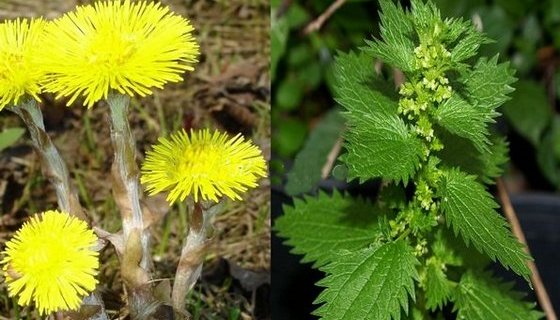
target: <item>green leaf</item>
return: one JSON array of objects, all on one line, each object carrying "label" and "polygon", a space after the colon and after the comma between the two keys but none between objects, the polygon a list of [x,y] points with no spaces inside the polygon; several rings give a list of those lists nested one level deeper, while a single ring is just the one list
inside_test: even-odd
[{"label": "green leaf", "polygon": [[400,320],[401,316],[401,308],[408,312],[409,295],[415,301],[414,284],[414,279],[418,279],[415,267],[418,262],[411,247],[404,240],[383,244],[356,252],[341,252],[337,259],[322,268],[328,275],[317,284],[326,288],[314,303],[324,303],[313,313],[327,320],[350,320],[361,319],[365,320],[392,319]]},{"label": "green leaf", "polygon": [[455,237],[450,230],[442,228],[438,228],[431,243],[431,250],[436,259],[446,265],[457,266],[463,266],[464,262],[461,256],[458,251],[463,251],[460,249],[466,248],[463,242]]},{"label": "green leaf", "polygon": [[476,55],[481,45],[491,42],[484,34],[476,30],[470,21],[465,21],[461,19],[447,19],[446,24],[450,30],[449,33],[458,35],[451,38],[450,40],[455,41],[462,34],[461,38],[451,50],[451,61],[456,64]]},{"label": "green leaf", "polygon": [[280,236],[287,239],[284,243],[293,247],[292,254],[305,254],[301,262],[315,262],[314,267],[319,267],[332,260],[337,250],[357,250],[363,248],[376,241],[379,234],[376,225],[379,209],[364,200],[356,199],[336,192],[331,196],[321,192],[317,198],[308,196],[302,200],[295,198],[293,207],[285,206],[283,215],[275,221],[275,229]]},{"label": "green leaf", "polygon": [[339,53],[336,58],[334,74],[336,78],[335,95],[335,100],[344,107],[350,113],[355,117],[360,117],[366,115],[393,116],[397,116],[397,96],[393,87],[386,81],[376,75],[373,60],[371,56],[363,52],[357,53],[352,52],[348,53]]},{"label": "green leaf", "polygon": [[480,252],[484,252],[493,260],[499,260],[505,267],[509,268],[529,281],[530,271],[526,262],[531,259],[525,252],[523,246],[513,235],[507,226],[505,219],[495,211],[498,206],[490,195],[481,184],[475,181],[475,177],[456,169],[446,170],[438,191],[441,201],[441,208],[445,215],[448,226],[452,226],[455,233],[460,234],[467,244],[471,242]]},{"label": "green leaf", "polygon": [[405,123],[397,114],[397,103],[394,98],[394,90],[384,82],[374,76],[373,63],[367,54],[362,53],[358,55],[351,53],[339,55],[336,61],[336,71],[338,85],[337,92],[337,101],[348,111],[343,114],[347,120],[348,129],[345,135],[345,147],[348,153],[339,158],[348,166],[348,179],[358,178],[362,181],[377,177],[383,177],[387,179],[407,181],[417,168],[422,152],[422,142],[408,130]]},{"label": "green leaf", "polygon": [[504,106],[504,114],[509,121],[518,133],[530,141],[535,146],[539,144],[542,134],[550,122],[553,113],[548,101],[545,90],[541,85],[532,81],[522,80],[516,84],[516,90],[512,95],[512,100],[507,102]]},{"label": "green leaf", "polygon": [[348,129],[345,135],[345,148],[348,152],[339,158],[348,166],[348,175],[349,181],[357,177],[362,182],[369,179],[380,177],[391,180],[407,182],[417,169],[422,152],[422,143],[413,133],[409,132],[403,120],[397,117],[378,118],[370,115],[362,118],[354,118],[350,115],[347,125]]},{"label": "green leaf", "polygon": [[536,320],[542,318],[542,314],[534,309],[535,304],[529,303],[522,301],[523,295],[511,290],[512,284],[503,283],[487,274],[476,274],[471,271],[467,271],[462,277],[457,289],[454,293],[455,308],[458,312],[457,319],[482,320],[500,320],[504,319],[519,320]]},{"label": "green leaf", "polygon": [[431,2],[426,2],[419,0],[412,0],[411,3],[412,8],[411,13],[411,17],[412,21],[417,33],[422,33],[431,32],[430,28],[441,21],[441,15],[438,8]]},{"label": "green leaf", "polygon": [[494,184],[497,177],[501,176],[504,170],[504,166],[508,163],[509,159],[508,152],[509,154],[509,145],[505,137],[495,136],[491,137],[492,144],[489,151],[481,153],[478,158],[483,169],[482,173],[479,177],[484,184]]},{"label": "green leaf", "polygon": [[25,133],[25,129],[21,128],[8,128],[1,132],[0,133],[0,151],[1,151],[8,147],[12,145]]},{"label": "green leaf", "polygon": [[452,283],[448,279],[441,267],[434,264],[428,264],[426,271],[426,283],[425,287],[426,297],[426,307],[434,311],[437,309],[441,309],[449,300],[451,296],[451,292],[453,288]]},{"label": "green leaf", "polygon": [[434,116],[437,122],[452,133],[468,139],[472,141],[474,146],[482,152],[487,152],[490,142],[488,138],[489,133],[487,127],[488,123],[494,122],[493,118],[499,114],[493,111],[488,111],[476,105],[471,105],[457,94],[454,94],[435,110]]},{"label": "green leaf", "polygon": [[452,135],[444,131],[439,131],[438,136],[445,147],[438,155],[448,167],[460,167],[462,171],[476,176],[479,181],[485,184],[494,184],[496,178],[502,175],[505,164],[509,161],[508,152],[508,144],[505,137],[490,135],[490,144],[486,150],[477,150],[472,141]]},{"label": "green leaf", "polygon": [[331,150],[341,135],[344,125],[344,120],[338,109],[333,109],[320,121],[310,134],[302,150],[297,154],[293,166],[287,176],[286,192],[290,195],[293,195],[310,191],[318,184],[322,176],[322,169]]},{"label": "green leaf", "polygon": [[491,261],[489,257],[472,246],[467,246],[462,238],[453,234],[453,231],[442,226],[442,228],[438,228],[432,241],[431,247],[433,254],[438,260],[447,266],[467,268],[478,269],[484,269]]},{"label": "green leaf", "polygon": [[507,95],[514,90],[510,85],[517,79],[513,76],[514,72],[510,67],[508,62],[497,64],[498,56],[496,55],[491,59],[481,58],[475,66],[473,70],[463,75],[460,81],[465,85],[467,93],[472,100],[471,104],[477,104],[486,110],[490,111],[495,109],[509,99]]},{"label": "green leaf", "polygon": [[366,41],[369,46],[366,50],[386,63],[405,72],[410,72],[414,70],[414,50],[415,46],[412,38],[416,36],[412,22],[408,14],[405,13],[400,4],[395,5],[391,0],[381,0],[380,3],[381,10],[380,14],[381,28],[381,36],[383,40],[376,39],[373,41]]}]

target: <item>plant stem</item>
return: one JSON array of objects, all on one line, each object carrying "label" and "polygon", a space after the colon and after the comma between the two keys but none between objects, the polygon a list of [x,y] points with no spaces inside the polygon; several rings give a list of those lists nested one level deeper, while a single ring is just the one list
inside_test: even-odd
[{"label": "plant stem", "polygon": [[304,34],[309,34],[315,31],[319,30],[326,21],[333,14],[347,1],[345,0],[336,0],[332,2],[332,3],[327,9],[324,13],[323,13],[317,18],[307,25],[304,30]]},{"label": "plant stem", "polygon": [[[85,212],[81,206],[76,190],[72,184],[70,179],[68,170],[64,161],[47,133],[46,134],[42,113],[38,105],[36,100],[31,98],[18,105],[10,109],[20,117],[27,127],[31,137],[33,146],[40,159],[43,174],[55,188],[59,209],[72,215],[89,223]],[[83,299],[82,305],[91,305],[99,307],[99,312],[89,318],[93,320],[108,320],[103,301],[97,293],[93,292],[88,296]]]},{"label": "plant stem", "polygon": [[114,149],[113,177],[121,188],[118,192],[117,200],[127,200],[126,204],[116,201],[121,210],[121,214],[123,218],[123,230],[124,238],[128,239],[132,229],[137,229],[141,231],[143,254],[140,266],[147,270],[150,265],[149,242],[149,236],[144,227],[143,215],[140,202],[139,170],[136,161],[136,146],[127,117],[130,100],[128,96],[117,94],[110,94],[107,100],[110,107],[111,115],[111,137]]},{"label": "plant stem", "polygon": [[21,118],[27,127],[31,137],[34,148],[40,159],[43,174],[55,188],[58,204],[61,210],[79,218],[85,221],[88,221],[86,216],[79,202],[76,190],[71,183],[67,167],[45,130],[42,113],[37,103],[33,98],[28,100],[10,109]]},{"label": "plant stem", "polygon": [[150,236],[144,225],[143,215],[140,202],[139,170],[136,161],[136,144],[131,132],[130,126],[127,118],[130,100],[128,96],[112,92],[107,99],[110,108],[111,130],[111,138],[114,150],[114,159],[112,167],[113,191],[116,203],[120,210],[123,226],[124,250],[121,262],[121,272],[131,289],[132,298],[137,300],[131,305],[140,306],[149,298],[146,291],[149,285],[149,271],[151,267],[150,242]]},{"label": "plant stem", "polygon": [[223,204],[219,203],[206,209],[199,202],[195,202],[193,210],[189,210],[188,219],[188,232],[182,250],[180,259],[178,264],[172,292],[172,301],[174,309],[180,312],[184,312],[185,300],[187,295],[194,286],[200,276],[208,242],[208,235],[211,229],[211,221],[214,215],[221,211],[222,205]]},{"label": "plant stem", "polygon": [[[502,204],[503,210],[506,217],[510,223],[512,231],[518,239],[524,246],[526,253],[531,255],[528,244],[521,226],[509,197],[506,187],[502,179],[498,177],[497,182],[498,195]],[[549,296],[541,278],[535,262],[529,259],[527,263],[531,272],[531,279],[535,289],[537,298],[548,320],[556,320],[557,317]]]}]

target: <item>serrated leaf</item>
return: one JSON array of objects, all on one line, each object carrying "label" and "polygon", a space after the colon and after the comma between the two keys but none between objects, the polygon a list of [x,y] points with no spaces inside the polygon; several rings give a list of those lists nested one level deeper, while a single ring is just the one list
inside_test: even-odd
[{"label": "serrated leaf", "polygon": [[472,141],[474,146],[482,152],[489,152],[488,146],[490,142],[488,138],[489,133],[487,128],[488,124],[494,122],[493,118],[497,116],[498,112],[490,111],[469,103],[463,99],[457,94],[453,94],[451,97],[438,107],[434,113],[435,118],[438,123],[452,133],[461,137],[466,138]]},{"label": "serrated leaf", "polygon": [[426,307],[433,311],[439,308],[440,309],[448,302],[451,296],[452,286],[451,282],[447,278],[445,274],[441,268],[433,264],[429,264],[426,270],[426,283],[425,287],[426,297]]},{"label": "serrated leaf", "polygon": [[441,16],[439,10],[434,4],[430,2],[426,2],[419,0],[412,0],[411,3],[412,8],[411,13],[411,18],[415,27],[417,31],[423,33],[431,31],[425,29],[432,26],[441,21]]},{"label": "serrated leaf", "polygon": [[418,279],[415,267],[418,262],[411,247],[405,241],[401,240],[361,250],[362,251],[340,253],[336,260],[321,269],[329,275],[317,284],[326,288],[314,303],[324,303],[313,313],[326,320],[352,320],[361,319],[365,320],[392,319],[400,320],[401,316],[401,308],[408,313],[409,297],[415,300],[414,285],[414,279]]},{"label": "serrated leaf", "polygon": [[541,139],[542,134],[550,122],[553,112],[549,104],[544,88],[540,85],[532,81],[522,80],[515,85],[516,90],[512,95],[512,100],[507,102],[504,106],[503,110],[504,114],[508,120],[513,126],[517,132],[530,141],[533,145],[537,146]]},{"label": "serrated leaf", "polygon": [[473,101],[470,103],[477,103],[480,107],[490,111],[495,109],[509,99],[507,95],[514,90],[510,85],[517,79],[513,76],[514,72],[510,67],[508,62],[498,64],[498,57],[497,55],[489,60],[486,58],[481,58],[470,72],[464,74],[460,80],[464,85],[469,96]]},{"label": "serrated leaf", "polygon": [[451,226],[456,234],[460,234],[467,244],[472,243],[478,250],[485,253],[493,260],[499,260],[501,264],[522,276],[528,281],[531,273],[526,262],[531,259],[525,252],[523,246],[511,233],[504,218],[496,212],[497,204],[492,197],[475,178],[457,169],[446,170],[438,191],[441,201],[441,208],[445,215],[448,226]]},{"label": "serrated leaf", "polygon": [[407,182],[417,169],[422,153],[422,143],[415,135],[409,132],[403,120],[397,117],[378,118],[372,115],[356,118],[349,115],[349,120],[347,124],[348,129],[345,135],[345,142],[344,146],[347,152],[339,158],[348,166],[348,180],[358,178],[362,181],[378,177],[382,177],[389,180]]},{"label": "serrated leaf", "polygon": [[12,145],[25,133],[25,129],[21,128],[8,128],[1,132],[0,133],[0,151]]},{"label": "serrated leaf", "polygon": [[499,280],[488,275],[476,274],[471,271],[467,271],[462,277],[457,289],[454,293],[455,308],[458,312],[457,319],[482,320],[500,320],[504,319],[519,320],[536,320],[542,318],[542,314],[534,309],[535,305],[522,301],[523,295],[511,290],[512,285],[498,282]]},{"label": "serrated leaf", "polygon": [[481,181],[486,184],[494,184],[497,177],[501,176],[504,170],[504,166],[509,160],[509,146],[507,141],[505,137],[495,136],[491,138],[491,145],[488,152],[484,152],[479,155],[478,159],[481,163],[481,167],[484,168],[480,177]]},{"label": "serrated leaf", "polygon": [[303,200],[295,199],[293,207],[285,206],[284,215],[276,219],[274,228],[282,238],[286,238],[285,244],[293,247],[292,253],[304,255],[302,262],[314,262],[314,267],[318,267],[332,260],[337,250],[357,250],[375,242],[379,233],[376,226],[379,210],[368,202],[335,192],[332,196],[322,193],[317,197],[307,197]]},{"label": "serrated leaf", "polygon": [[508,143],[504,137],[496,136],[490,136],[490,144],[487,149],[482,151],[477,149],[472,141],[448,133],[444,131],[439,131],[438,136],[445,147],[438,155],[447,166],[452,167],[460,167],[462,171],[476,176],[479,181],[485,184],[494,184],[496,178],[502,175],[505,164],[509,161],[508,152]]},{"label": "serrated leaf", "polygon": [[454,235],[452,230],[445,228],[440,228],[436,233],[431,246],[433,254],[440,261],[448,266],[477,269],[484,269],[491,261],[489,257],[472,246],[467,246],[464,241],[460,236]]},{"label": "serrated leaf", "polygon": [[405,72],[413,71],[414,67],[414,56],[413,51],[415,46],[412,40],[415,35],[413,24],[408,14],[405,13],[400,4],[395,5],[392,1],[386,0],[381,0],[380,3],[381,10],[380,14],[381,28],[381,34],[382,40],[377,39],[373,41],[366,41],[369,46],[366,50],[386,63]]},{"label": "serrated leaf", "polygon": [[321,179],[323,167],[331,150],[341,135],[344,125],[344,120],[338,109],[334,109],[327,114],[317,125],[310,134],[303,148],[296,156],[293,166],[287,176],[286,191],[289,195],[293,195],[310,191],[318,184]]},{"label": "serrated leaf", "polygon": [[450,40],[452,41],[456,39],[462,34],[461,38],[451,50],[451,61],[456,64],[476,55],[481,45],[492,42],[485,36],[485,34],[476,30],[471,22],[460,19],[446,19],[446,24],[450,30],[449,32],[453,35]]},{"label": "serrated leaf", "polygon": [[369,55],[363,52],[357,53],[352,52],[348,53],[339,53],[336,58],[334,71],[336,80],[335,95],[335,100],[356,117],[371,114],[382,116],[393,115],[397,114],[397,98],[394,88],[389,85],[385,80],[377,76],[374,69],[373,58]]},{"label": "serrated leaf", "polygon": [[358,178],[362,181],[377,177],[382,177],[393,180],[400,180],[407,181],[414,172],[419,163],[419,159],[422,153],[422,145],[420,140],[408,130],[404,122],[397,114],[397,102],[391,94],[395,92],[384,81],[374,76],[373,65],[367,54],[360,53],[339,54],[336,63],[336,72],[338,85],[337,92],[337,100],[347,111],[342,114],[347,120],[347,132],[345,136],[345,148],[348,152],[340,158],[348,166],[348,179]]},{"label": "serrated leaf", "polygon": [[[431,249],[434,256],[440,261],[446,265],[457,266],[462,266],[463,264],[462,257],[460,256],[455,248],[458,241],[456,237],[447,229],[439,228],[436,232],[432,241],[431,245]],[[462,245],[461,250],[464,246],[464,244],[461,240],[460,244]]]}]

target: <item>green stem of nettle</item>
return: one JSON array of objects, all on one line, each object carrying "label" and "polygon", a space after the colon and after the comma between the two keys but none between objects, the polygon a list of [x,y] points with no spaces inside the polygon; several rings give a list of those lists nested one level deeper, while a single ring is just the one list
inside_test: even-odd
[{"label": "green stem of nettle", "polygon": [[[46,132],[42,113],[38,105],[37,101],[32,98],[27,98],[20,104],[9,109],[18,115],[22,120],[26,126],[30,134],[33,146],[40,159],[41,167],[44,175],[54,187],[56,193],[58,206],[63,211],[85,221],[89,222],[84,210],[81,205],[76,190],[72,184],[67,167],[58,150]],[[108,320],[103,301],[98,293],[95,292],[83,298],[82,305],[89,305],[98,308],[98,312],[88,318],[94,320]]]},{"label": "green stem of nettle", "polygon": [[404,239],[411,233],[411,229],[409,228],[407,229],[401,234],[399,236],[396,240],[397,241]]},{"label": "green stem of nettle", "polygon": [[124,246],[121,261],[121,270],[123,277],[131,289],[132,301],[131,308],[143,308],[150,299],[149,288],[150,270],[152,262],[150,252],[150,236],[145,224],[140,199],[139,169],[136,160],[136,145],[128,120],[128,113],[130,100],[128,96],[116,93],[110,93],[107,100],[110,109],[111,131],[111,138],[114,151],[114,158],[112,168],[112,186],[116,203],[119,208],[122,220]]}]

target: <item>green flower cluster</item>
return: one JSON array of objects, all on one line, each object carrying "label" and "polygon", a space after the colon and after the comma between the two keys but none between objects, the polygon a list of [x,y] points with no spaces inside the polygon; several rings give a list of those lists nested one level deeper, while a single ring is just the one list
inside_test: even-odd
[{"label": "green flower cluster", "polygon": [[[399,92],[401,96],[398,106],[398,112],[405,120],[410,131],[417,135],[423,142],[423,160],[421,164],[421,170],[417,172],[414,201],[409,204],[411,210],[404,210],[397,216],[395,221],[391,221],[392,234],[396,236],[400,235],[401,231],[407,229],[405,225],[410,225],[410,221],[419,215],[424,216],[422,225],[426,227],[417,231],[425,231],[438,223],[438,204],[435,198],[435,187],[441,175],[441,170],[437,168],[440,160],[431,154],[435,151],[440,151],[444,147],[442,143],[434,134],[432,115],[438,106],[451,98],[453,90],[445,73],[451,64],[451,54],[444,45],[445,25],[435,24],[430,28],[425,28],[419,35],[419,44],[414,50],[414,60],[415,71],[410,79],[401,85]],[[425,254],[426,250],[422,245],[422,241],[418,238],[418,247],[415,251],[417,255]],[[421,233],[413,232],[417,237]]]}]

